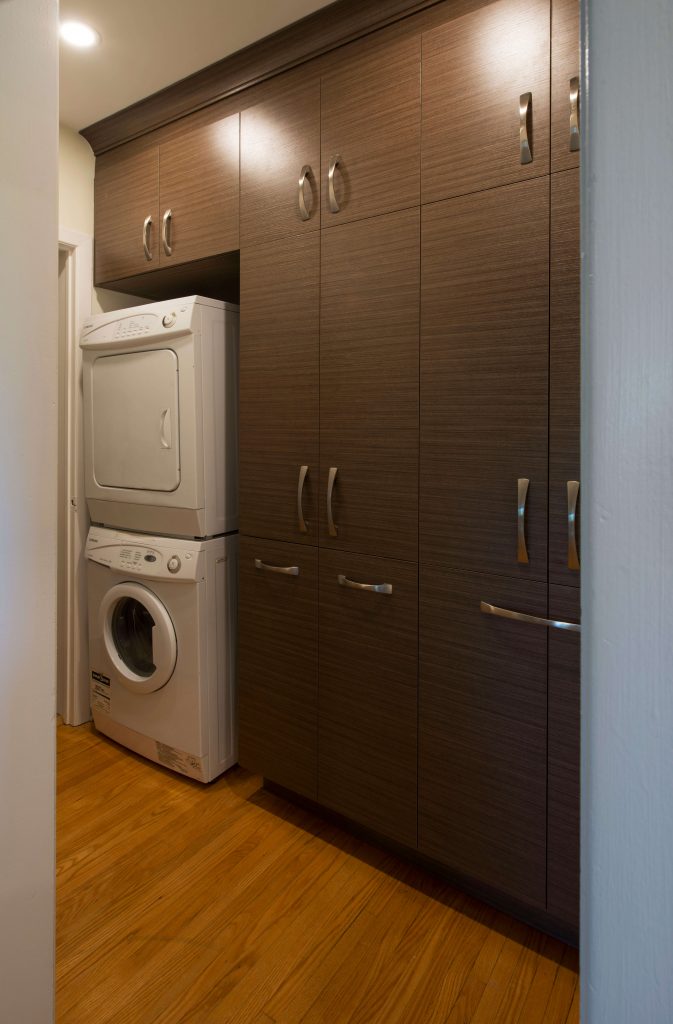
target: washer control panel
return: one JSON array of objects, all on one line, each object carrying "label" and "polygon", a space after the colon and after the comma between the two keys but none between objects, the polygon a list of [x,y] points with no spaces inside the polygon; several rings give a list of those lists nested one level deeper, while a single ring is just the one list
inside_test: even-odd
[{"label": "washer control panel", "polygon": [[145,543],[138,543],[141,538],[98,528],[92,526],[87,540],[86,553],[88,559],[130,576],[149,579],[166,579],[190,581],[202,578],[203,569],[198,542],[176,541],[166,538],[147,537]]}]

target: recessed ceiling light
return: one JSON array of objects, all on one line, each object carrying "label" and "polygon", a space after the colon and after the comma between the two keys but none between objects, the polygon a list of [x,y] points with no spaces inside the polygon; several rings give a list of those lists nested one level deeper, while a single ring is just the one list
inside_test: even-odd
[{"label": "recessed ceiling light", "polygon": [[71,45],[82,48],[91,47],[100,43],[101,38],[98,32],[89,26],[81,22],[73,21],[66,21],[60,25],[60,35],[63,40]]}]

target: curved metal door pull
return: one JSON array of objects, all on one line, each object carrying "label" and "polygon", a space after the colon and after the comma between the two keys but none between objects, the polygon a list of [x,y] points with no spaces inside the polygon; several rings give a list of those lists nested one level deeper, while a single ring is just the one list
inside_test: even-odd
[{"label": "curved metal door pull", "polygon": [[569,120],[569,148],[571,152],[576,152],[580,150],[579,102],[579,77],[576,76],[570,79],[569,88],[570,117]]},{"label": "curved metal door pull", "polygon": [[255,557],[254,562],[255,568],[259,570],[286,575],[299,576],[299,566],[274,566],[263,562],[259,559]]},{"label": "curved metal door pull", "polygon": [[581,624],[535,616],[503,608],[481,601],[480,604],[480,610],[482,613],[515,621],[575,632],[581,633]]},{"label": "curved metal door pull", "polygon": [[517,524],[517,561],[526,565],[529,561],[526,542],[525,527],[525,519],[528,490],[530,482],[528,478],[518,478]]},{"label": "curved metal door pull", "polygon": [[531,163],[533,159],[531,148],[531,143],[532,97],[532,93],[528,92],[521,95],[519,102],[519,122],[520,144],[520,163],[523,165]]},{"label": "curved metal door pull", "polygon": [[334,155],[330,161],[328,172],[328,189],[329,205],[331,213],[336,213],[340,212],[340,206],[337,200],[334,185],[334,176],[336,168],[339,166],[341,159],[340,155]]},{"label": "curved metal door pull", "polygon": [[330,467],[328,476],[327,493],[327,510],[328,532],[330,537],[337,537],[338,533],[338,529],[334,522],[332,506],[333,494],[334,485],[337,473],[337,467]]},{"label": "curved metal door pull", "polygon": [[305,184],[307,179],[311,180],[313,175],[310,165],[304,165],[301,170],[298,185],[298,204],[300,216],[302,221],[306,221],[310,219],[310,211],[307,209],[305,201]]},{"label": "curved metal door pull", "polygon": [[162,224],[162,242],[164,251],[167,256],[172,256],[172,246],[170,242],[170,227],[172,220],[172,209],[167,209],[163,215]]},{"label": "curved metal door pull", "polygon": [[338,585],[358,590],[390,595],[393,591],[392,585],[387,583],[377,584],[370,584],[362,583],[351,580],[342,574],[338,574],[337,579]]},{"label": "curved metal door pull", "polygon": [[308,474],[309,468],[307,464],[300,467],[297,492],[297,512],[299,531],[302,533],[308,533],[308,528],[303,513],[303,493],[305,481]]},{"label": "curved metal door pull", "polygon": [[567,565],[570,570],[580,571],[580,564],[577,544],[576,523],[576,517],[577,503],[580,485],[578,480],[567,481],[567,509],[568,531],[568,556]]},{"label": "curved metal door pull", "polygon": [[153,257],[150,247],[150,230],[153,222],[150,214],[145,219],[143,225],[143,248],[145,257],[147,261],[151,261]]}]

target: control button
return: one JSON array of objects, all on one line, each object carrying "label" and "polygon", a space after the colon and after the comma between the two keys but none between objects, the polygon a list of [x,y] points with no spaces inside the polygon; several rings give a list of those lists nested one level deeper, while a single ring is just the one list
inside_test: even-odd
[{"label": "control button", "polygon": [[157,561],[156,556],[153,554],[146,554],[143,559],[147,562],[151,562],[152,563]]},{"label": "control button", "polygon": [[162,323],[165,328],[170,327],[174,325],[176,321],[176,317],[174,313],[166,314],[162,319]]},{"label": "control button", "polygon": [[181,562],[178,556],[175,555],[170,557],[167,563],[167,567],[170,573],[177,573],[181,566]]}]

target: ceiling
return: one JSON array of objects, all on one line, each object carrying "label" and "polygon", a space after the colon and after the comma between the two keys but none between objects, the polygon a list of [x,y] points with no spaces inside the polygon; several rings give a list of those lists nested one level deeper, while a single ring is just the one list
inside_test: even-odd
[{"label": "ceiling", "polygon": [[102,44],[89,50],[78,50],[61,43],[60,89],[60,121],[77,131],[99,120],[329,4],[333,0],[60,0],[60,20],[81,20],[95,28],[101,34]]}]

